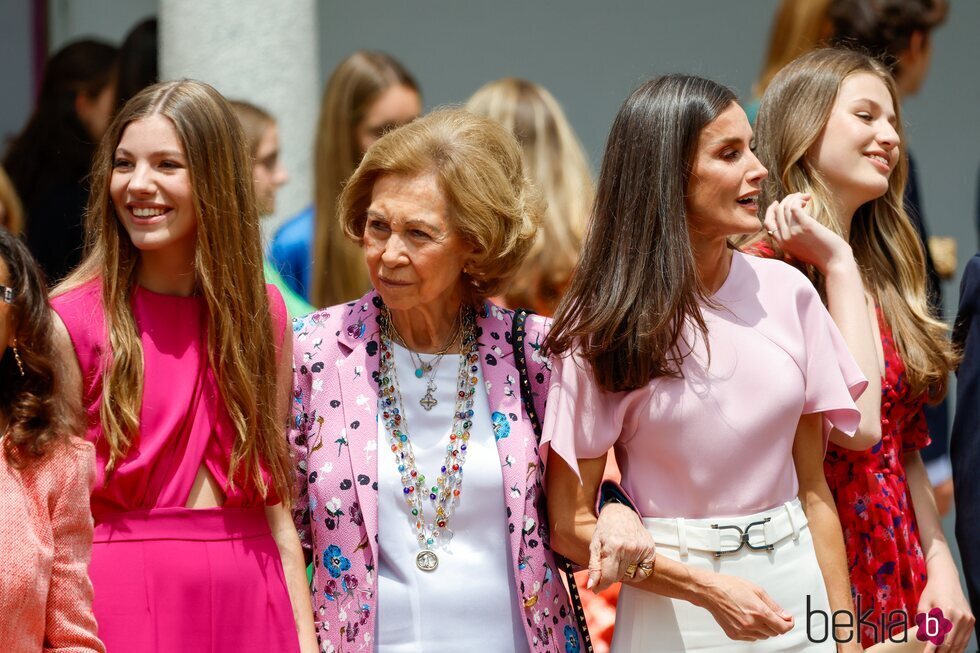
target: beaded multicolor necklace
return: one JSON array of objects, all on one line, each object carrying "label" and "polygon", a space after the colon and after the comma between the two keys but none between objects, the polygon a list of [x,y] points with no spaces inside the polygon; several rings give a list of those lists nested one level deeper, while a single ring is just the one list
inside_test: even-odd
[{"label": "beaded multicolor necklace", "polygon": [[[432,572],[439,566],[438,557],[434,549],[440,540],[449,541],[453,535],[448,525],[461,494],[463,471],[474,413],[473,409],[479,361],[478,343],[475,334],[475,317],[472,309],[467,308],[462,315],[462,339],[455,407],[446,458],[434,485],[427,485],[425,476],[417,467],[405,417],[402,411],[403,403],[397,377],[394,354],[391,347],[393,330],[389,312],[385,306],[381,313],[379,409],[402,480],[404,498],[413,518],[419,544],[421,549],[416,558],[417,567],[423,571]],[[426,496],[435,509],[435,520],[427,523],[424,509]]]}]

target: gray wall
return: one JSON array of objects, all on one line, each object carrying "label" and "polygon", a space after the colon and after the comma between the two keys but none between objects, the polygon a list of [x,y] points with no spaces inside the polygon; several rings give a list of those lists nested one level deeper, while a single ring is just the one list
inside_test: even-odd
[{"label": "gray wall", "polygon": [[[646,0],[621,0],[612,3],[578,0],[467,2],[450,3],[439,0],[417,0],[410,2],[324,0],[321,4],[321,70],[324,80],[339,61],[357,48],[380,48],[400,58],[421,81],[427,107],[462,102],[485,81],[508,75],[524,76],[549,88],[564,106],[596,169],[615,111],[631,89],[648,76],[672,71],[706,75],[730,86],[743,98],[748,97],[762,62],[776,0],[653,2]],[[947,24],[935,33],[932,71],[920,95],[906,102],[907,138],[919,164],[926,214],[933,234],[956,236],[960,249],[960,269],[976,249],[975,198],[980,147],[980,78],[975,71],[980,55],[976,32],[980,25],[980,1],[954,0]],[[946,284],[947,311],[954,312],[958,280]]]},{"label": "gray wall", "polygon": [[5,149],[7,140],[19,131],[29,116],[33,100],[31,49],[32,29],[31,7],[27,0],[0,1],[0,86],[3,90],[0,94],[0,153]]}]

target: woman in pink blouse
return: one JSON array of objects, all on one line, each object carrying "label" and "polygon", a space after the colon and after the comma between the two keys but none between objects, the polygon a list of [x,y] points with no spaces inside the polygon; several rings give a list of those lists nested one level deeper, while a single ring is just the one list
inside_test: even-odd
[{"label": "woman in pink blouse", "polygon": [[4,568],[0,576],[0,645],[5,653],[38,653],[43,650],[69,650],[79,653],[103,652],[92,610],[92,587],[87,574],[92,545],[93,526],[87,499],[94,472],[93,446],[71,437],[78,424],[68,407],[58,400],[54,350],[50,335],[52,322],[43,280],[25,244],[0,227],[0,342],[3,348],[0,369],[0,556]]},{"label": "woman in pink blouse", "polygon": [[[612,651],[834,651],[834,641],[854,634],[807,618],[810,612],[852,610],[840,525],[821,464],[831,430],[852,435],[861,417],[853,401],[867,385],[811,283],[789,265],[742,256],[729,245],[730,237],[759,230],[756,199],[767,172],[751,151],[752,129],[731,91],[709,80],[672,74],[643,84],[623,105],[612,128],[599,179],[596,206],[580,266],[557,313],[546,347],[557,357],[549,393],[543,440],[551,444],[546,487],[554,548],[590,569],[600,585],[624,578]],[[622,506],[606,505],[598,525],[594,507],[607,451],[612,445],[621,466],[624,485],[643,521]]]}]

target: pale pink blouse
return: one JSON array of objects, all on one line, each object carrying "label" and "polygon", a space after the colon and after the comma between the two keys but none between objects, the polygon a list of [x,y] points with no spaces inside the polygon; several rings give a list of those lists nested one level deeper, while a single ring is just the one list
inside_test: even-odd
[{"label": "pale pink blouse", "polygon": [[577,459],[597,458],[614,446],[625,488],[643,516],[699,518],[746,515],[770,509],[796,497],[799,488],[791,450],[799,420],[803,414],[821,413],[825,416],[824,444],[832,426],[852,436],[861,418],[854,401],[868,385],[812,284],[800,272],[783,262],[756,258],[735,251],[727,280],[703,309],[710,345],[710,360],[704,340],[688,328],[687,341],[695,344],[682,365],[683,378],[659,377],[637,390],[612,393],[599,389],[586,362],[577,356],[555,360],[542,439],[577,472]]}]

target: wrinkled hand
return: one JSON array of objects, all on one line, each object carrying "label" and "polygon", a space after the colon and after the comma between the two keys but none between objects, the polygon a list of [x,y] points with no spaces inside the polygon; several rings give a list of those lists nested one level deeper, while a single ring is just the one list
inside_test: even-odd
[{"label": "wrinkled hand", "polygon": [[715,573],[702,601],[697,604],[708,610],[730,639],[741,641],[753,641],[765,639],[785,633],[792,629],[794,622],[793,617],[782,608],[760,587],[738,577]]},{"label": "wrinkled hand", "polygon": [[824,275],[832,261],[848,256],[853,257],[850,246],[845,240],[813,218],[805,209],[811,198],[808,194],[792,193],[779,202],[774,202],[767,208],[764,223],[765,228],[779,247],[790,256],[806,264],[815,266]]},{"label": "wrinkled hand", "polygon": [[[600,592],[614,583],[625,579],[635,581],[644,580],[651,572],[655,554],[655,544],[651,535],[643,526],[639,516],[628,507],[617,503],[610,503],[602,508],[590,544],[590,558],[588,568],[588,588]],[[627,578],[627,568],[633,565],[643,564],[644,568],[637,567],[631,578]]]},{"label": "wrinkled hand", "polygon": [[953,623],[953,628],[947,635],[942,645],[938,647],[928,642],[923,653],[963,653],[968,645],[974,628],[975,618],[971,611],[969,603],[963,593],[955,568],[945,572],[931,573],[919,601],[917,613],[927,613],[932,609],[937,607],[941,609],[944,617]]}]

